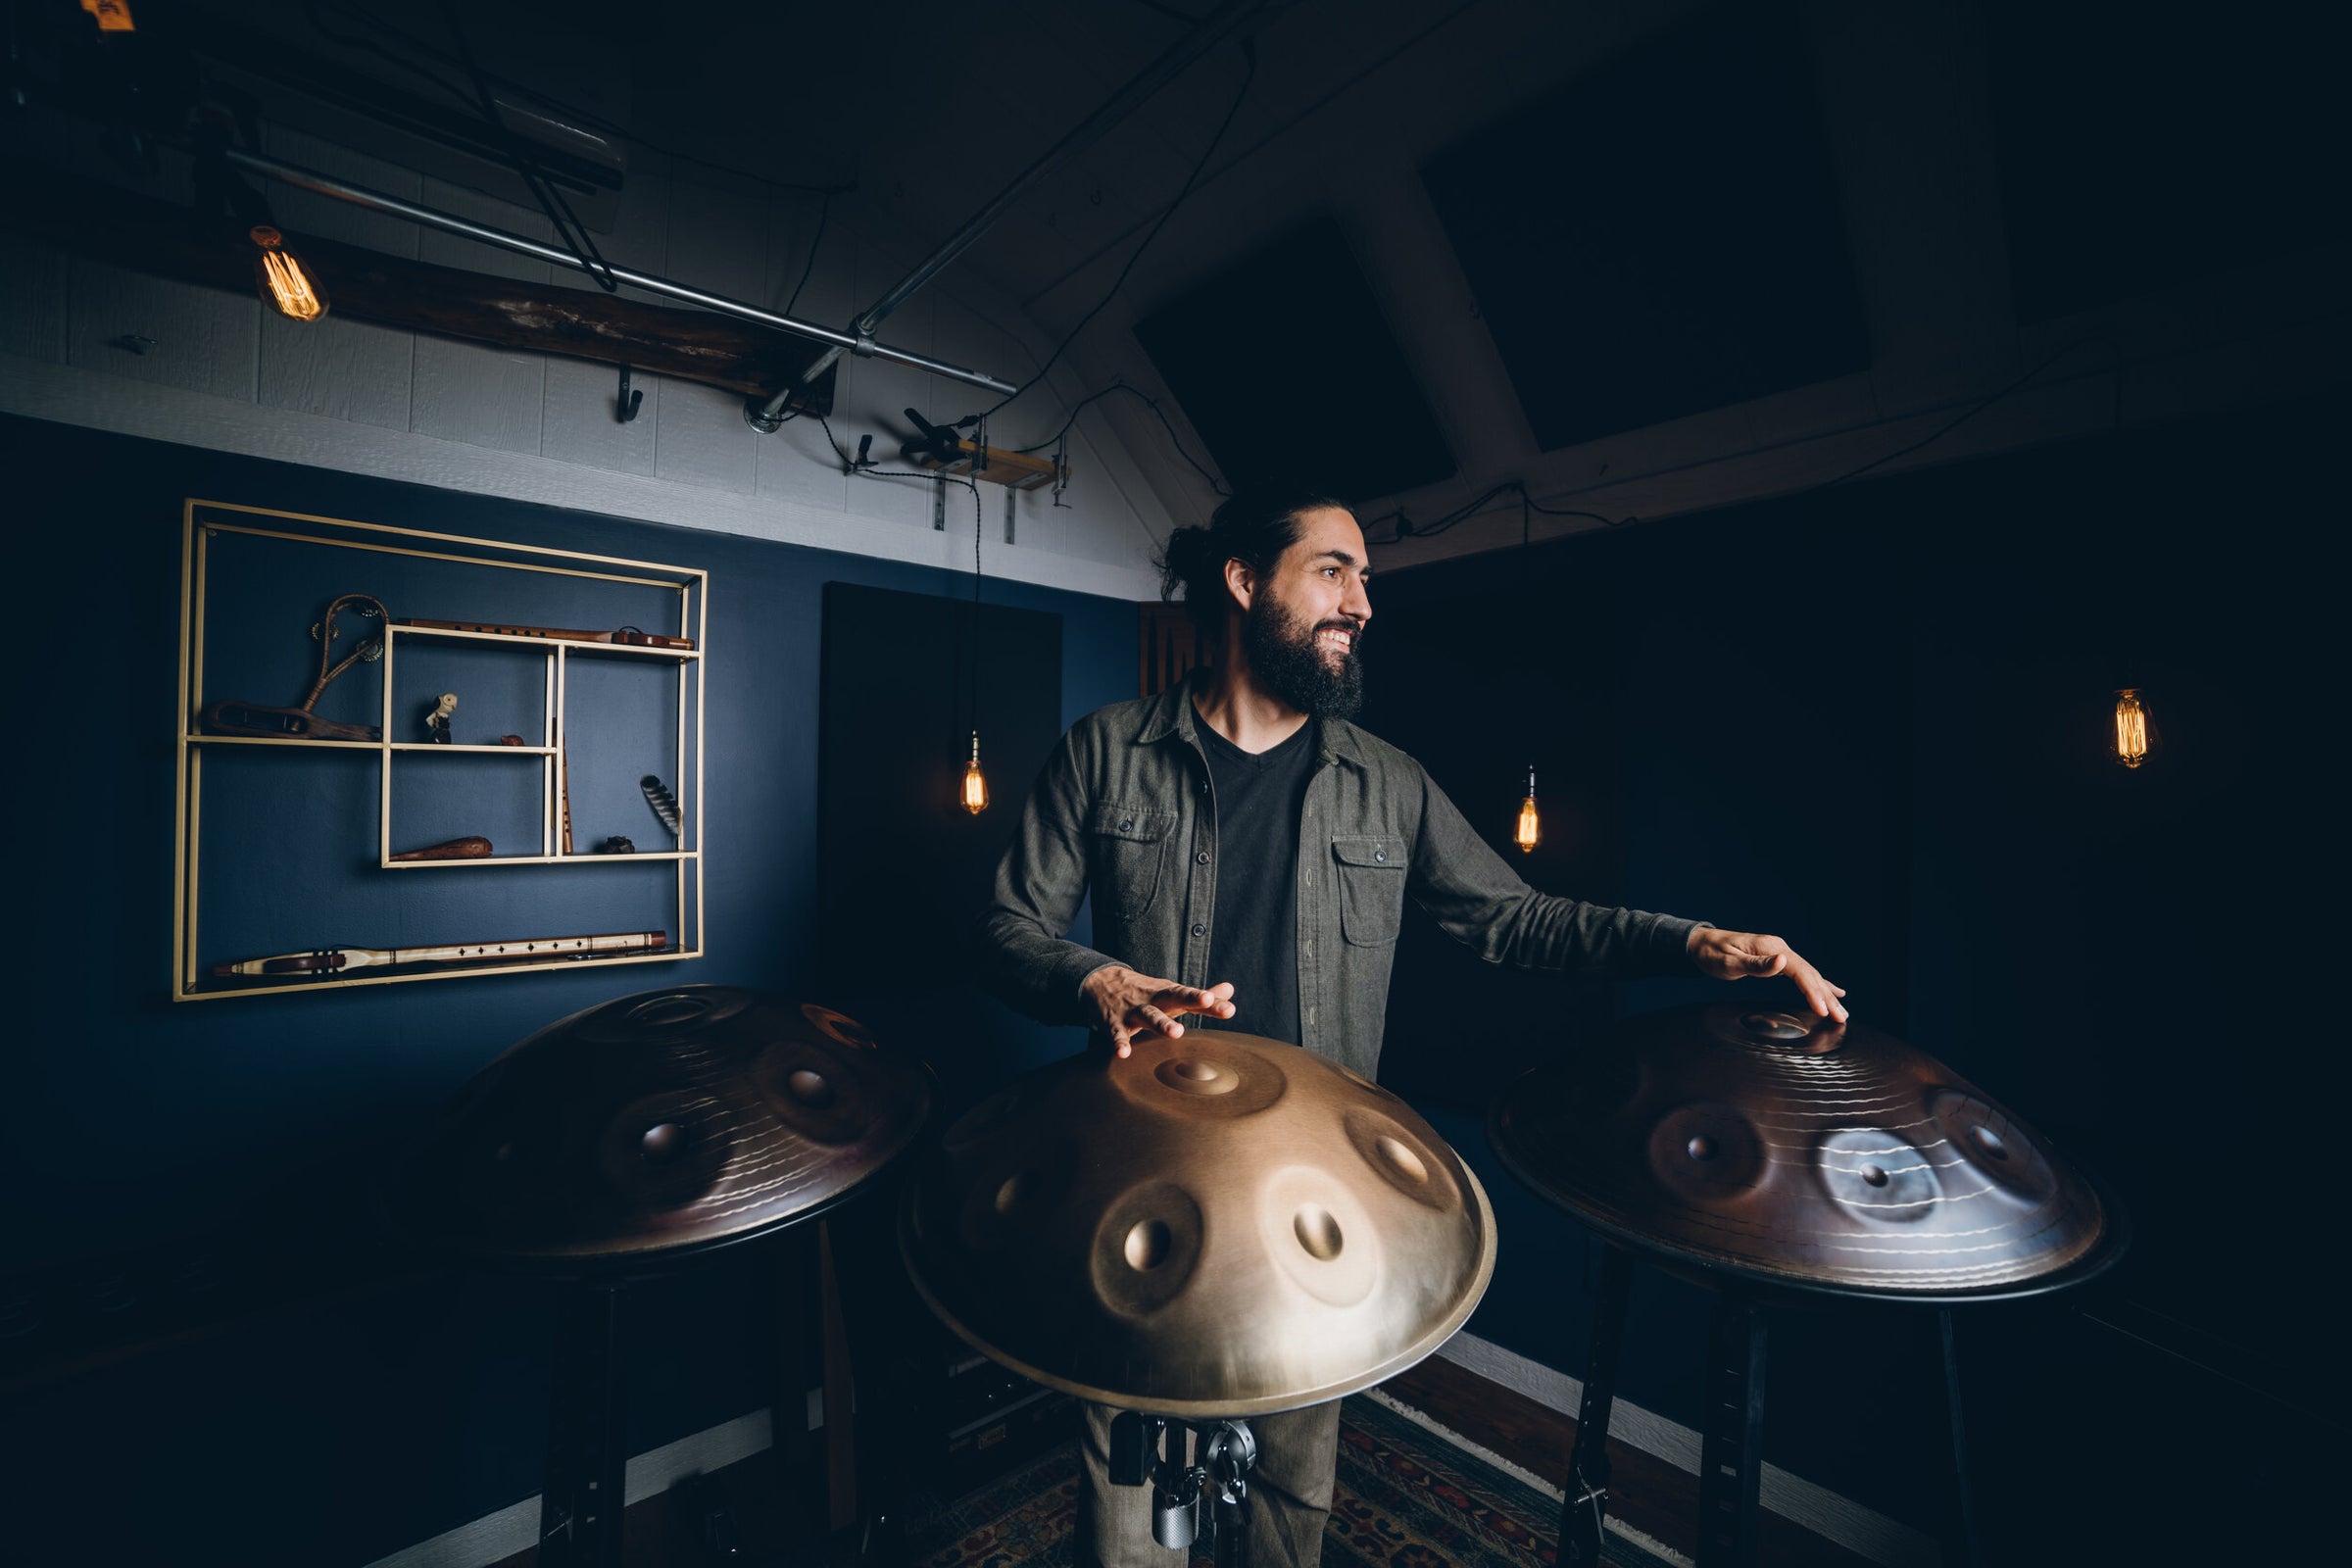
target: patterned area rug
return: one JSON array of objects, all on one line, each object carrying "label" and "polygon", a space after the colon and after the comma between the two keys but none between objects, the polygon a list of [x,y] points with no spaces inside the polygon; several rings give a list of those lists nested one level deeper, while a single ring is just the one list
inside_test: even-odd
[{"label": "patterned area rug", "polygon": [[[1343,1401],[1336,1494],[1322,1558],[1327,1568],[1550,1568],[1560,1506],[1544,1494],[1372,1399],[1359,1396]],[[911,1520],[910,1557],[925,1568],[1070,1568],[1079,1475],[1075,1445],[1065,1444],[930,1516]],[[1666,1563],[1612,1534],[1605,1541],[1605,1561],[1620,1568],[1666,1568]]]}]

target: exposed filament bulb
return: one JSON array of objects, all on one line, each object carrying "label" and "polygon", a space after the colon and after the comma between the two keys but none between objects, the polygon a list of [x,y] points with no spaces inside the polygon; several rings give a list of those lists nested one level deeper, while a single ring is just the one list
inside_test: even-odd
[{"label": "exposed filament bulb", "polygon": [[961,805],[969,813],[976,815],[986,809],[989,804],[989,790],[980,760],[978,735],[975,729],[972,736],[971,755],[962,780]]},{"label": "exposed filament bulb", "polygon": [[1532,852],[1541,841],[1541,823],[1536,792],[1535,769],[1530,764],[1527,792],[1517,818],[1515,841],[1522,853]]},{"label": "exposed filament bulb", "polygon": [[2144,762],[2154,747],[2150,715],[2136,688],[2125,688],[2115,692],[2114,730],[2111,754],[2120,764],[2128,768],[2136,768]]}]

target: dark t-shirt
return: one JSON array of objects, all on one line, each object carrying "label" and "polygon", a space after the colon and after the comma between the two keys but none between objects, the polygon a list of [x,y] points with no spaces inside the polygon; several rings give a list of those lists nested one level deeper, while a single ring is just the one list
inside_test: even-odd
[{"label": "dark t-shirt", "polygon": [[1204,722],[1197,726],[1209,763],[1214,793],[1217,853],[1209,983],[1233,982],[1237,1016],[1213,1024],[1298,1045],[1301,1038],[1298,968],[1297,870],[1299,827],[1305,793],[1319,753],[1318,725],[1310,720],[1290,738],[1261,754],[1245,753]]}]

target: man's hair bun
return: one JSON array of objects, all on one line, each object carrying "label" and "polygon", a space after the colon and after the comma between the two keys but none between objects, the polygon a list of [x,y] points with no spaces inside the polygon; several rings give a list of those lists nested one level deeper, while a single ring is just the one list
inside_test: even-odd
[{"label": "man's hair bun", "polygon": [[1183,525],[1173,530],[1156,560],[1162,573],[1162,599],[1173,601],[1180,586],[1190,618],[1203,630],[1214,630],[1234,606],[1223,577],[1226,562],[1239,559],[1262,578],[1301,533],[1300,517],[1308,512],[1326,508],[1351,511],[1348,503],[1319,490],[1303,488],[1236,493],[1217,508],[1208,526]]}]

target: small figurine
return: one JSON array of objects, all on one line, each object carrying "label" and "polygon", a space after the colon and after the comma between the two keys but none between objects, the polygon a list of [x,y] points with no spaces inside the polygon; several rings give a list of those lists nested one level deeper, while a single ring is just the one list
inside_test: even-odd
[{"label": "small figurine", "polygon": [[425,720],[429,739],[434,744],[451,744],[451,718],[459,700],[456,693],[443,693]]},{"label": "small figurine", "polygon": [[600,847],[600,853],[614,855],[635,853],[635,846],[628,837],[617,835],[612,835],[604,840]]},{"label": "small figurine", "polygon": [[510,747],[520,747],[525,744],[523,739],[519,734],[503,734],[499,740],[499,744]]}]

